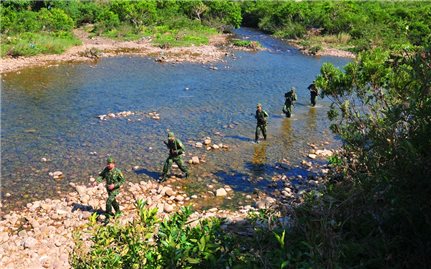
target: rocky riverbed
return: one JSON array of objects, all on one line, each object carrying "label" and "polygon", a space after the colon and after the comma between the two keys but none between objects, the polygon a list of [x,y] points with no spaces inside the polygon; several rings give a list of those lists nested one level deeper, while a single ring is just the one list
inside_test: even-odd
[{"label": "rocky riverbed", "polygon": [[[48,199],[27,204],[22,210],[9,212],[0,220],[0,268],[69,268],[69,255],[74,246],[74,242],[72,236],[74,231],[84,229],[89,217],[98,211],[100,223],[104,220],[103,212],[107,195],[105,187],[102,183],[95,185],[93,177],[88,185],[78,185],[71,183],[75,191],[67,194],[62,199]],[[329,168],[327,164],[320,164],[325,157],[332,155],[332,151],[324,149],[320,151],[316,145],[310,144],[310,152],[300,165],[293,166],[286,162],[280,163],[291,169],[303,169],[309,172],[306,177],[301,175],[289,176],[283,173],[272,176],[273,190],[269,191],[261,191],[256,189],[254,193],[250,194],[243,193],[244,200],[235,211],[221,209],[216,207],[205,210],[198,210],[191,216],[192,222],[209,217],[215,217],[226,218],[223,225],[227,230],[231,224],[244,220],[250,211],[272,207],[280,210],[280,220],[288,223],[288,213],[290,208],[302,202],[305,195],[309,194],[318,195],[319,191],[324,188],[325,176]],[[117,198],[124,214],[118,219],[122,223],[132,221],[136,214],[135,207],[136,200],[147,200],[147,207],[158,208],[159,217],[163,218],[176,211],[182,206],[198,204],[198,201],[206,199],[231,199],[235,192],[231,187],[215,181],[200,193],[191,195],[179,184],[181,179],[172,176],[167,182],[159,183],[153,180],[136,183],[129,182],[123,185],[120,194]],[[207,145],[211,143],[209,138],[201,144]],[[247,232],[247,226],[241,232]]]}]

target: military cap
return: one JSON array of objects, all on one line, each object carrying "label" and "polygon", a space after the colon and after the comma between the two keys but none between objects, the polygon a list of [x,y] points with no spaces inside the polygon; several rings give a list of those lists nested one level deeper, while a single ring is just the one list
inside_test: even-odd
[{"label": "military cap", "polygon": [[261,107],[262,106],[259,102],[257,105],[257,107]]},{"label": "military cap", "polygon": [[171,138],[172,137],[173,138],[175,136],[173,132],[168,132],[168,137]]},{"label": "military cap", "polygon": [[108,157],[107,159],[107,163],[115,163],[115,159],[114,161],[113,157]]}]

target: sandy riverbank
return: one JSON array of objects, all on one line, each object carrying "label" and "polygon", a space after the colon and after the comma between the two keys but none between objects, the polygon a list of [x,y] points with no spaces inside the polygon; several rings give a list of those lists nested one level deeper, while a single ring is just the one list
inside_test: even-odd
[{"label": "sandy riverbank", "polygon": [[62,62],[72,62],[93,61],[94,59],[85,55],[89,55],[88,51],[92,49],[100,54],[100,57],[111,57],[119,55],[131,55],[150,56],[155,57],[157,61],[164,62],[187,62],[206,63],[218,61],[227,55],[227,50],[225,46],[228,44],[229,35],[223,34],[212,36],[208,45],[185,47],[162,48],[152,45],[150,39],[142,39],[138,41],[118,41],[100,37],[89,38],[87,33],[80,29],[75,29],[74,34],[82,40],[82,45],[73,47],[62,54],[39,55],[30,57],[25,57],[11,58],[9,57],[0,59],[0,73],[16,71],[26,67],[31,67],[40,66]]},{"label": "sandy riverbank", "polygon": [[[88,33],[81,29],[75,29],[74,34],[82,40],[82,45],[73,47],[62,54],[39,55],[30,57],[20,57],[16,58],[6,57],[0,59],[0,73],[13,72],[28,67],[33,67],[59,63],[60,62],[73,62],[94,61],[89,50],[97,51],[99,57],[112,57],[120,55],[126,55],[149,56],[154,57],[156,61],[170,63],[183,62],[206,63],[216,62],[222,60],[225,56],[230,55],[228,49],[233,47],[228,42],[230,35],[226,34],[220,34],[212,36],[208,45],[184,47],[162,48],[152,45],[150,39],[143,39],[136,41],[118,41],[101,37],[97,37],[89,38]],[[315,56],[333,56],[340,57],[355,58],[355,54],[351,52],[328,48],[324,48],[317,52]],[[300,50],[305,54],[311,54],[296,42],[290,40],[289,43]],[[235,49],[242,50],[252,50],[247,48],[235,47]]]}]

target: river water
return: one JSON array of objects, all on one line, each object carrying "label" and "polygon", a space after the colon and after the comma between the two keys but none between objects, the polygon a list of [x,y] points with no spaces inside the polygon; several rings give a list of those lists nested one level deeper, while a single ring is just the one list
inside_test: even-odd
[{"label": "river water", "polygon": [[[333,145],[339,144],[328,129],[329,123],[326,116],[330,100],[318,98],[318,106],[312,109],[309,105],[309,94],[306,88],[318,73],[322,64],[329,61],[340,68],[350,60],[341,58],[305,56],[281,41],[250,29],[238,29],[237,34],[242,38],[259,41],[267,50],[256,52],[236,52],[221,62],[213,64],[218,70],[211,69],[209,65],[184,63],[178,64],[156,63],[153,58],[139,57],[119,57],[102,59],[95,63],[65,64],[27,69],[2,75],[1,110],[1,192],[4,212],[18,208],[31,201],[58,196],[65,192],[71,191],[70,182],[86,183],[104,167],[106,156],[111,155],[117,160],[117,167],[123,170],[128,181],[153,180],[158,177],[167,154],[167,150],[162,142],[166,138],[168,129],[175,132],[177,136],[186,146],[188,155],[205,156],[206,163],[191,166],[192,177],[179,183],[186,186],[190,194],[206,191],[209,183],[216,186],[230,185],[237,195],[231,200],[211,199],[200,201],[205,208],[215,205],[228,207],[237,204],[243,195],[251,192],[256,188],[265,189],[271,182],[271,177],[276,173],[303,173],[299,170],[277,168],[283,160],[298,165],[310,148],[306,144],[328,141]],[[261,103],[269,114],[268,141],[257,145],[252,144],[255,126],[254,116],[256,103]],[[284,100],[283,95],[291,86],[295,86],[299,97],[291,119],[287,119],[280,113]],[[230,151],[209,151],[192,147],[192,141],[202,141],[207,135],[215,142],[230,145]],[[96,115],[132,111],[137,114],[126,118],[101,121]],[[47,173],[61,170],[65,176],[62,181],[55,181]],[[153,111],[160,113],[161,120],[153,120],[144,114]]]}]

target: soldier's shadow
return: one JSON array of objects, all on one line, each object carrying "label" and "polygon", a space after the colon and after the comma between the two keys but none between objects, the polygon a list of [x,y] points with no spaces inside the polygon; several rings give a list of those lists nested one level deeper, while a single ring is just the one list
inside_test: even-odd
[{"label": "soldier's shadow", "polygon": [[144,168],[136,170],[135,169],[135,173],[138,175],[144,174],[151,178],[155,179],[156,180],[161,176],[160,172],[150,171]]},{"label": "soldier's shadow", "polygon": [[103,210],[99,208],[100,209],[95,209],[91,206],[89,205],[85,205],[78,203],[73,203],[72,206],[72,212],[74,212],[78,210],[81,211],[85,211],[89,212],[93,214],[93,213],[97,213],[99,215],[105,214]]},{"label": "soldier's shadow", "polygon": [[255,141],[252,138],[243,136],[236,135],[232,135],[230,136],[223,136],[226,138],[236,139],[242,141]]}]

